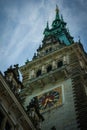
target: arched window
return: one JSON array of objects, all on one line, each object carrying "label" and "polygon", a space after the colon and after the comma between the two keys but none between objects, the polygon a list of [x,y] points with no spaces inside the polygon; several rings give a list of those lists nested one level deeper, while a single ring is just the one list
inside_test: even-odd
[{"label": "arched window", "polygon": [[59,68],[63,66],[63,61],[59,61],[57,64],[58,69]]},{"label": "arched window", "polygon": [[36,74],[36,77],[39,77],[41,74],[42,73],[40,69],[39,69]]},{"label": "arched window", "polygon": [[49,65],[47,68],[47,72],[50,72],[52,69],[52,65]]}]

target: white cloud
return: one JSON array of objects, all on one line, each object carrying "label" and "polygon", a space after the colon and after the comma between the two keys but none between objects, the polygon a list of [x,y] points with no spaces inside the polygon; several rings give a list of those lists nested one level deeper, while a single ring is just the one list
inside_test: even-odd
[{"label": "white cloud", "polygon": [[[27,50],[28,43],[30,48],[32,42],[36,43],[37,44],[41,39],[40,35],[41,35],[40,31],[39,31],[43,24],[43,20],[41,19],[40,18],[39,8],[35,8],[33,12],[29,12],[27,8],[32,9],[32,6],[31,8],[27,7],[25,11],[25,6],[23,10],[23,12],[19,12],[18,14],[16,7],[13,11],[10,9],[6,10],[6,13],[9,20],[8,21],[8,22],[5,27],[4,32],[7,32],[3,34],[3,38],[8,39],[8,34],[10,34],[10,38],[9,41],[11,42],[7,43],[8,45],[8,46],[4,46],[3,49],[4,54],[2,58],[3,59],[5,60],[6,57],[7,57],[8,60],[6,60],[8,62],[11,64],[11,62],[13,63],[15,59],[16,62],[16,59],[20,56],[22,52],[26,47]],[[13,22],[17,25],[16,26],[13,30],[9,30],[9,26],[13,24],[10,23]],[[16,18],[19,17],[19,19]],[[6,43],[4,44],[6,45]],[[20,15],[21,14],[23,15]],[[2,55],[2,52],[1,53]]]}]

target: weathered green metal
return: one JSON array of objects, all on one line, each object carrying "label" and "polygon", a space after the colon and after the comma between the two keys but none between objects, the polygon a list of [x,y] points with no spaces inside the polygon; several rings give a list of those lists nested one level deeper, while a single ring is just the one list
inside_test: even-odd
[{"label": "weathered green metal", "polygon": [[65,45],[69,45],[73,43],[73,38],[70,34],[70,33],[66,27],[66,21],[65,23],[63,17],[61,14],[61,19],[59,15],[59,10],[57,4],[56,7],[56,15],[55,19],[52,23],[52,27],[53,28],[49,29],[49,25],[47,21],[47,25],[44,31],[44,36],[45,38],[49,36],[50,35],[55,35],[57,39],[64,43]]},{"label": "weathered green metal", "polygon": [[48,36],[50,33],[49,28],[49,24],[47,20],[47,24],[45,29],[44,30],[43,34],[46,36]]},{"label": "weathered green metal", "polygon": [[59,13],[59,9],[57,4],[56,7],[56,18],[54,19],[60,19]]}]

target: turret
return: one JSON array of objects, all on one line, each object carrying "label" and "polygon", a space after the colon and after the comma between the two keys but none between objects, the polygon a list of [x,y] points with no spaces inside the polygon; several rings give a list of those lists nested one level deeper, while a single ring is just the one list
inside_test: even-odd
[{"label": "turret", "polygon": [[49,31],[50,33],[49,28],[49,24],[47,20],[47,23],[46,28],[45,28],[43,33],[45,36],[49,35]]}]

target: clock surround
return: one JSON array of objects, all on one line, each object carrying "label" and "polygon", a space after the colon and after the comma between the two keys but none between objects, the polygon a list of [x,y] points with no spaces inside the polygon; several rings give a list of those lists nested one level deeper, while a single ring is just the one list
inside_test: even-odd
[{"label": "clock surround", "polygon": [[47,92],[44,93],[37,96],[38,100],[40,113],[44,113],[50,110],[60,106],[62,105],[62,100],[63,102],[62,95],[62,86],[58,87],[52,89]]}]

